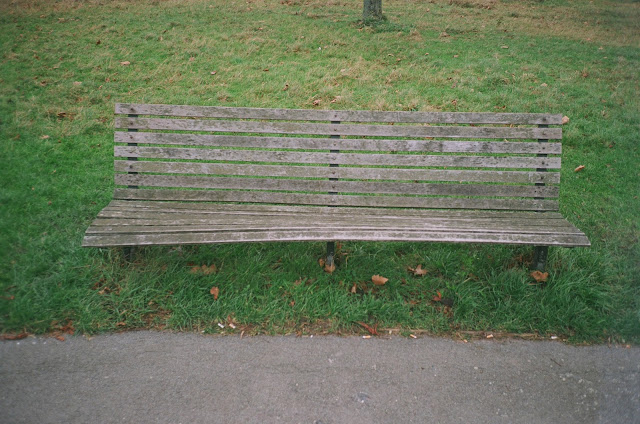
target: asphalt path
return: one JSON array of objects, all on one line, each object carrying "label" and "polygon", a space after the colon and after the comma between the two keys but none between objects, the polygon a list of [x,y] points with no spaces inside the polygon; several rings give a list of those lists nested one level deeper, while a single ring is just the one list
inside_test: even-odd
[{"label": "asphalt path", "polygon": [[67,337],[65,341],[39,337],[0,342],[0,423],[10,423],[388,423],[640,423],[640,347],[604,346],[573,347],[560,342],[483,340],[466,342],[440,338],[398,338],[259,336],[255,337],[219,336],[144,331],[98,336],[90,339],[82,336]]}]

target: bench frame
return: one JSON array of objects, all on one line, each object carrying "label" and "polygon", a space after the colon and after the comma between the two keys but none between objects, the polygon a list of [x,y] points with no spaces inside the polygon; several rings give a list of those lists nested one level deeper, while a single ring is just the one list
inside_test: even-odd
[{"label": "bench frame", "polygon": [[115,188],[113,199],[88,229],[82,245],[94,247],[234,242],[291,241],[327,241],[327,263],[334,264],[335,241],[357,240],[388,241],[392,240],[526,244],[535,246],[533,269],[545,270],[549,246],[590,246],[587,237],[558,213],[562,128],[561,115],[542,114],[427,112],[341,111],[126,104],[116,104],[116,128],[127,130],[115,132]]}]

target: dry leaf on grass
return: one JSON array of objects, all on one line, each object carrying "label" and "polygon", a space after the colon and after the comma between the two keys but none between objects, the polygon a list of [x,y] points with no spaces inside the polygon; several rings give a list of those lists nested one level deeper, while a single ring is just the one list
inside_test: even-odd
[{"label": "dry leaf on grass", "polygon": [[130,65],[130,61],[122,61],[119,63],[123,66],[127,66]]},{"label": "dry leaf on grass", "polygon": [[356,294],[357,290],[357,283],[354,282],[352,288],[351,287],[350,291],[352,294]]},{"label": "dry leaf on grass", "polygon": [[543,272],[536,270],[530,273],[530,274],[536,281],[538,283],[547,281],[549,274],[548,272]]},{"label": "dry leaf on grass", "polygon": [[336,268],[335,263],[330,263],[332,264],[325,264],[324,269],[324,271],[330,274],[332,274],[335,270]]},{"label": "dry leaf on grass", "polygon": [[219,295],[219,288],[214,286],[210,289],[210,293],[214,298],[214,300],[217,300]]},{"label": "dry leaf on grass", "polygon": [[17,334],[4,334],[0,335],[0,340],[20,340],[26,338],[29,334],[25,332]]},{"label": "dry leaf on grass", "polygon": [[376,336],[378,335],[377,328],[377,323],[372,327],[367,324],[362,322],[358,322],[358,324],[365,328],[370,334]]},{"label": "dry leaf on grass", "polygon": [[372,281],[375,285],[379,285],[380,286],[385,284],[388,280],[388,278],[383,277],[379,275],[373,275],[372,277]]},{"label": "dry leaf on grass", "polygon": [[437,295],[433,296],[432,300],[435,302],[439,302],[443,299],[442,298],[441,292],[437,291]]},{"label": "dry leaf on grass", "polygon": [[562,123],[563,125],[568,123],[570,120],[571,119],[567,116],[563,116],[562,121]]},{"label": "dry leaf on grass", "polygon": [[577,167],[574,170],[574,172],[579,172],[583,170],[584,168],[585,170],[585,166],[583,165],[581,165]]},{"label": "dry leaf on grass", "polygon": [[409,272],[416,276],[422,276],[426,275],[428,271],[427,270],[422,268],[420,263],[416,268],[414,268],[408,267]]}]

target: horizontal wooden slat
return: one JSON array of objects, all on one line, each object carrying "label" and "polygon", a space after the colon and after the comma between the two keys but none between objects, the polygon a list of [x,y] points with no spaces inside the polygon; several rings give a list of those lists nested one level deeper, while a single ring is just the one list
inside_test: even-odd
[{"label": "horizontal wooden slat", "polygon": [[482,127],[468,126],[434,126],[398,125],[340,124],[330,124],[286,122],[230,121],[183,119],[137,118],[127,118],[121,117],[115,119],[115,128],[147,130],[209,131],[249,133],[327,135],[360,136],[426,137],[477,138],[552,139],[560,139],[563,131],[559,128]]},{"label": "horizontal wooden slat", "polygon": [[551,246],[588,246],[589,242],[583,235],[523,234],[460,232],[456,233],[432,231],[388,230],[352,230],[306,229],[304,230],[240,231],[222,232],[204,232],[173,234],[132,234],[86,235],[83,241],[83,246],[161,245],[217,243],[244,242],[295,241],[394,241],[417,242],[459,242],[544,245]]},{"label": "horizontal wooden slat", "polygon": [[198,160],[252,162],[293,163],[354,165],[405,166],[419,167],[423,166],[489,168],[548,168],[559,169],[561,162],[560,157],[512,157],[436,155],[400,154],[328,153],[312,152],[269,151],[179,148],[120,146],[114,146],[114,156],[129,158],[133,157],[144,158]]},{"label": "horizontal wooden slat", "polygon": [[288,191],[304,191],[376,194],[421,195],[521,197],[557,197],[559,191],[557,186],[533,186],[473,184],[446,184],[346,181],[307,180],[257,178],[209,177],[182,176],[115,174],[115,185],[129,185],[153,187],[216,189],[263,190]]},{"label": "horizontal wooden slat", "polygon": [[130,143],[172,145],[277,149],[337,150],[394,151],[428,152],[441,153],[497,153],[526,154],[561,154],[561,143],[520,142],[429,140],[393,140],[371,139],[317,138],[283,137],[238,136],[222,135],[176,133],[124,132],[115,132],[115,143]]},{"label": "horizontal wooden slat", "polygon": [[209,163],[175,162],[143,161],[135,161],[115,160],[115,172],[190,174],[225,175],[279,177],[326,178],[381,180],[440,181],[463,182],[539,183],[554,184],[560,183],[560,172],[507,171],[499,171],[495,170],[487,171],[422,169],[333,167],[323,166],[294,166],[243,164]]},{"label": "horizontal wooden slat", "polygon": [[334,195],[291,193],[205,190],[165,190],[143,189],[114,189],[114,199],[152,200],[173,201],[206,201],[229,202],[270,203],[278,204],[323,205],[374,207],[407,207],[424,208],[516,210],[558,210],[558,204],[557,200],[515,199],[480,199],[425,197]]},{"label": "horizontal wooden slat", "polygon": [[127,114],[169,116],[214,118],[253,119],[329,121],[360,122],[434,123],[487,124],[541,124],[554,125],[562,123],[562,114],[515,113],[435,112],[377,111],[319,110],[247,108],[174,105],[146,104],[125,104],[115,103],[115,114]]},{"label": "horizontal wooden slat", "polygon": [[414,209],[347,207],[340,208],[316,206],[254,204],[203,203],[163,201],[116,200],[111,201],[104,211],[154,211],[203,214],[254,215],[262,216],[267,215],[295,216],[306,215],[338,217],[379,216],[385,219],[426,218],[443,218],[480,219],[487,218],[493,220],[511,219],[544,222],[554,220],[565,220],[559,212],[533,212],[519,211],[461,210]]},{"label": "horizontal wooden slat", "polygon": [[[465,217],[461,216],[453,218],[441,217],[437,218],[412,216],[398,217],[391,220],[384,216],[372,215],[359,215],[355,216],[309,215],[294,216],[288,215],[242,215],[241,220],[237,214],[153,211],[143,210],[137,211],[103,210],[91,226],[96,227],[142,227],[169,226],[173,225],[184,226],[202,226],[207,225],[230,229],[252,226],[263,228],[288,228],[292,226],[308,228],[336,228],[340,226],[353,227],[364,226],[382,228],[406,228],[410,229],[425,228],[446,228],[451,230],[462,229],[471,230],[476,229],[515,232],[514,231],[548,231],[563,233],[579,233],[579,230],[564,219],[521,219],[513,218],[497,219],[477,217]],[[119,228],[119,232],[132,232],[131,228]]]}]

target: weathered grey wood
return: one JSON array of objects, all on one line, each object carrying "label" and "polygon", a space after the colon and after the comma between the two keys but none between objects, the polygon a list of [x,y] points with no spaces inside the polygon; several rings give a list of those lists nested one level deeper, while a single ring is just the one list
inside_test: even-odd
[{"label": "weathered grey wood", "polygon": [[134,231],[130,227],[154,227],[178,225],[183,226],[200,226],[207,225],[224,230],[246,229],[250,226],[256,226],[262,228],[288,228],[292,227],[319,228],[330,228],[334,229],[339,227],[354,228],[364,226],[384,229],[395,228],[417,229],[422,228],[440,228],[452,231],[461,230],[486,230],[512,232],[537,232],[580,233],[576,228],[565,220],[521,220],[511,219],[493,220],[485,218],[421,218],[417,217],[391,220],[378,216],[362,216],[337,219],[333,217],[302,216],[298,217],[272,215],[268,216],[248,215],[239,220],[237,215],[207,214],[186,216],[175,213],[161,213],[135,212],[129,211],[126,215],[114,211],[101,214],[91,226],[95,229],[101,227],[120,228],[121,233]]},{"label": "weathered grey wood", "polygon": [[[503,139],[561,139],[561,128],[529,128],[521,125],[561,125],[561,115],[533,114],[440,113],[298,110],[117,104],[116,113],[151,117],[117,117],[115,127],[144,132],[115,132],[115,185],[147,188],[116,188],[113,199],[89,228],[82,245],[97,246],[283,241],[329,241],[342,240],[466,242],[569,246],[589,246],[587,237],[558,213],[558,186],[561,173],[545,171],[561,169],[560,153],[561,143],[508,142]],[[183,131],[228,133],[232,134],[190,134]],[[171,119],[154,116],[181,117]]]},{"label": "weathered grey wood", "polygon": [[398,125],[340,124],[331,124],[288,122],[235,121],[183,119],[140,118],[115,118],[115,128],[146,130],[208,131],[223,132],[283,134],[330,135],[355,136],[432,137],[468,138],[561,139],[563,131],[559,128],[488,127],[466,126],[434,126]]},{"label": "weathered grey wood", "polygon": [[553,211],[558,210],[558,204],[557,200],[513,199],[444,198],[440,197],[423,197],[344,195],[334,195],[248,191],[198,190],[114,189],[114,199],[195,201],[238,202],[313,205],[357,206],[368,207],[396,207],[466,209],[524,210]]},{"label": "weathered grey wood", "polygon": [[172,201],[153,201],[121,200],[115,199],[102,211],[149,211],[205,214],[209,213],[231,215],[257,215],[261,216],[272,215],[295,216],[306,215],[334,217],[338,219],[344,219],[344,217],[377,216],[386,219],[424,218],[447,218],[478,219],[485,218],[493,220],[507,219],[545,221],[559,220],[566,221],[564,217],[558,212],[547,212],[543,214],[536,212],[517,211],[467,210],[457,210],[380,208],[350,207],[342,207],[338,208],[317,206],[260,204],[199,203]]},{"label": "weathered grey wood", "polygon": [[510,157],[441,155],[338,153],[274,151],[211,149],[114,146],[114,156],[126,158],[135,157],[142,158],[229,161],[279,163],[294,163],[354,165],[400,166],[434,166],[486,168],[537,168],[550,168],[559,169],[561,164],[559,157]]},{"label": "weathered grey wood", "polygon": [[487,153],[536,154],[561,154],[561,143],[485,141],[420,140],[369,139],[276,137],[270,136],[266,137],[254,136],[171,133],[139,132],[135,133],[123,132],[115,132],[115,143],[129,143],[171,145],[276,149],[338,150],[345,151],[353,150],[374,151],[422,152],[447,153]]},{"label": "weathered grey wood", "polygon": [[348,181],[304,180],[259,178],[210,177],[182,176],[115,174],[115,185],[131,185],[153,187],[195,188],[210,189],[232,189],[327,192],[379,194],[418,195],[486,196],[505,197],[545,197],[549,198],[558,197],[559,191],[557,186],[540,186],[469,184],[448,184]]},{"label": "weathered grey wood", "polygon": [[244,231],[212,232],[172,234],[90,235],[84,237],[83,246],[157,245],[193,244],[214,243],[245,242],[292,241],[382,241],[437,242],[462,242],[559,246],[589,246],[588,240],[582,235],[528,234],[507,234],[464,232],[455,233],[431,231],[383,230],[358,230],[336,231],[329,229],[306,229],[304,230]]},{"label": "weathered grey wood", "polygon": [[519,125],[526,124],[535,125],[542,124],[557,125],[562,124],[562,114],[522,113],[428,112],[378,111],[323,110],[277,109],[222,107],[173,105],[127,104],[115,103],[115,114],[129,114],[186,117],[215,118],[246,119],[300,120],[317,121],[370,122],[423,123],[489,124],[510,124]]},{"label": "weathered grey wood", "polygon": [[223,175],[278,177],[329,178],[377,180],[445,181],[452,182],[485,182],[508,183],[537,183],[556,184],[560,182],[560,172],[504,171],[492,170],[488,171],[462,170],[418,169],[344,167],[338,168],[323,166],[300,166],[262,165],[252,164],[248,166],[244,164],[143,161],[135,161],[115,160],[115,172],[124,172],[186,174]]}]

